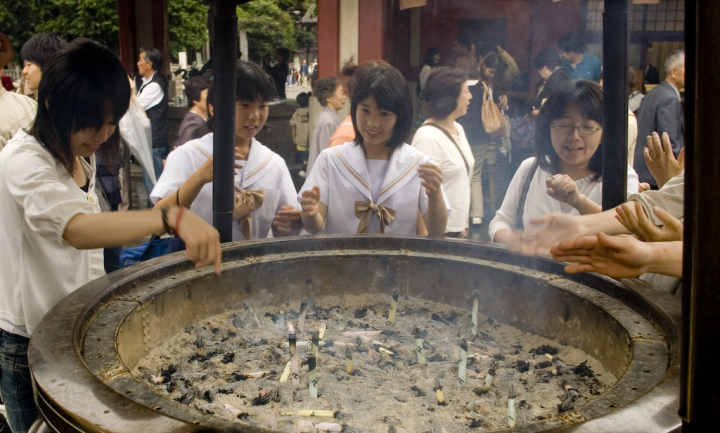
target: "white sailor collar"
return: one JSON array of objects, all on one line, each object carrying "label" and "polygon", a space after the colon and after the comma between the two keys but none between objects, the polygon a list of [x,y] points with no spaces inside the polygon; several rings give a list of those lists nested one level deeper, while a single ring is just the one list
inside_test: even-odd
[{"label": "white sailor collar", "polygon": [[[430,158],[407,144],[403,144],[391,154],[388,169],[382,184],[377,204],[382,203],[415,177],[417,173],[417,166]],[[363,147],[352,141],[329,149],[329,155],[345,178],[349,181],[372,202],[372,195]]]}]

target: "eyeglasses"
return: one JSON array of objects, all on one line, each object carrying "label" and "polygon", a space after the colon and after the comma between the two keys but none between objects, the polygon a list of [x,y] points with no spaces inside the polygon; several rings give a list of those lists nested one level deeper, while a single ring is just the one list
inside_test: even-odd
[{"label": "eyeglasses", "polygon": [[595,134],[595,133],[603,128],[595,126],[589,125],[585,125],[575,126],[571,124],[561,123],[555,123],[550,125],[557,131],[562,134],[571,134],[576,128],[581,135],[587,136]]}]

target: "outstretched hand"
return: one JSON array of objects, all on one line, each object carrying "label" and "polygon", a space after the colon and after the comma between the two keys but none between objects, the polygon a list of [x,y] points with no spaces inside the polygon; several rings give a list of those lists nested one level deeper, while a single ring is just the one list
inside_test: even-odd
[{"label": "outstretched hand", "polygon": [[586,272],[595,272],[615,278],[629,278],[641,275],[649,270],[652,260],[652,253],[649,245],[628,235],[609,236],[601,233],[596,236],[587,236],[563,241],[550,249],[554,260],[561,262],[569,262],[573,263],[565,267],[565,272],[572,274]]},{"label": "outstretched hand", "polygon": [[301,198],[301,209],[302,213],[308,216],[313,216],[319,213],[319,206],[321,195],[320,187],[316,185],[310,190],[303,191]]},{"label": "outstretched hand", "polygon": [[441,169],[437,166],[428,162],[429,163],[422,164],[418,166],[418,174],[421,180],[421,185],[425,188],[428,197],[432,197],[442,192],[441,189],[443,177]]},{"label": "outstretched hand", "polygon": [[684,226],[682,222],[668,213],[663,209],[657,206],[653,207],[653,212],[659,219],[665,223],[662,228],[657,226],[648,218],[642,205],[638,202],[627,202],[616,208],[616,219],[631,232],[636,235],[642,240],[648,242],[656,242],[683,241],[683,236]]},{"label": "outstretched hand", "polygon": [[168,216],[171,221],[174,221],[173,227],[178,231],[178,236],[185,242],[186,248],[185,254],[187,258],[195,263],[196,267],[203,267],[211,264],[215,264],[215,272],[220,275],[221,269],[221,262],[222,256],[220,244],[220,237],[218,231],[194,213],[189,210],[185,209],[179,221],[177,217],[179,208],[174,207]]},{"label": "outstretched hand", "polygon": [[668,133],[663,133],[662,138],[662,144],[658,133],[653,131],[652,136],[647,136],[647,146],[644,150],[644,156],[648,169],[660,188],[672,178],[681,174],[684,169],[684,148],[679,152],[678,160],[674,156],[670,139]]},{"label": "outstretched hand", "polygon": [[300,211],[294,207],[289,205],[281,206],[281,209],[274,218],[272,225],[280,236],[286,236],[298,233],[301,226],[301,222]]},{"label": "outstretched hand", "polygon": [[531,228],[518,236],[520,241],[518,249],[523,255],[549,255],[551,247],[564,240],[574,238],[579,236],[583,233],[580,225],[575,216],[562,213],[553,213],[530,220]]}]

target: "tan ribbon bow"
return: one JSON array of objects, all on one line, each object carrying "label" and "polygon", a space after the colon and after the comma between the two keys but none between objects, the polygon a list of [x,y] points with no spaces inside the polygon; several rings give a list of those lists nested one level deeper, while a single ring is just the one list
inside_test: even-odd
[{"label": "tan ribbon bow", "polygon": [[236,187],[235,188],[235,195],[233,217],[234,219],[239,221],[241,225],[241,230],[246,240],[250,240],[252,231],[252,219],[249,217],[251,212],[261,208],[264,202],[265,196],[265,190],[261,188],[260,189],[242,190]]},{"label": "tan ribbon bow", "polygon": [[380,220],[380,233],[385,234],[385,226],[393,222],[396,217],[396,211],[388,207],[381,205],[377,205],[371,202],[355,201],[355,215],[360,218],[360,222],[358,226],[357,233],[367,233],[371,214],[373,213],[377,214]]}]

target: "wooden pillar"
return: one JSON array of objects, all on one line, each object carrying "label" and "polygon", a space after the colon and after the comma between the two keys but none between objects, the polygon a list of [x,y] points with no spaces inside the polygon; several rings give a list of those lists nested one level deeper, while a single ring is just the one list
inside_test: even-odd
[{"label": "wooden pillar", "polygon": [[374,60],[385,59],[384,53],[385,25],[386,16],[385,9],[386,0],[363,0],[359,2],[358,19],[359,36],[358,55],[358,62],[362,62]]},{"label": "wooden pillar", "polygon": [[128,75],[133,75],[134,68],[137,56],[137,51],[135,17],[135,4],[134,0],[117,0],[118,13],[119,55],[122,64]]},{"label": "wooden pillar", "polygon": [[168,15],[167,0],[152,0],[152,30],[154,45],[163,55],[164,61],[162,72],[166,73],[170,72],[169,26],[168,23]]},{"label": "wooden pillar", "polygon": [[318,22],[318,56],[319,78],[338,75],[339,55],[339,0],[317,0]]}]

